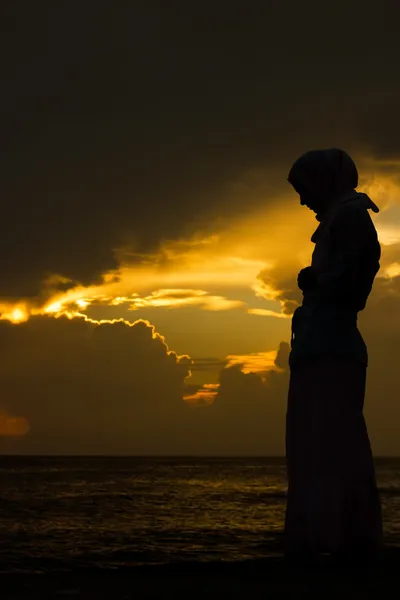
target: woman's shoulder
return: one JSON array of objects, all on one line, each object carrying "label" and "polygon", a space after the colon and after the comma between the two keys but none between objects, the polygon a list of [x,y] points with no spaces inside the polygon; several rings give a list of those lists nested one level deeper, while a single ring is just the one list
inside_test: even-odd
[{"label": "woman's shoulder", "polygon": [[365,204],[354,199],[342,203],[338,206],[332,221],[332,229],[339,230],[355,235],[371,232],[369,233],[376,232],[374,224],[369,213],[369,209]]}]

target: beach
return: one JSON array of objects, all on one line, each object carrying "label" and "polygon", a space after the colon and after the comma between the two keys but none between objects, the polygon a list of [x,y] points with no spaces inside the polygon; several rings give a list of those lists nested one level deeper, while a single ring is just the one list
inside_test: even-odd
[{"label": "beach", "polygon": [[391,595],[397,584],[400,555],[400,459],[377,460],[377,471],[384,518],[385,547],[375,567],[338,569],[324,558],[317,567],[305,569],[288,567],[283,560],[283,529],[286,494],[285,464],[283,459],[261,458],[67,458],[3,457],[0,463],[2,481],[0,499],[0,600],[28,600],[59,598],[95,599],[206,598],[360,598]]},{"label": "beach", "polygon": [[322,559],[319,565],[307,568],[288,567],[282,557],[270,557],[265,559],[231,562],[196,563],[159,565],[107,570],[86,570],[24,576],[6,576],[2,578],[2,600],[30,600],[59,598],[75,598],[85,600],[125,600],[179,598],[244,598],[248,599],[269,598],[369,598],[393,596],[398,585],[399,548],[385,548],[374,567],[335,567],[326,559]]}]

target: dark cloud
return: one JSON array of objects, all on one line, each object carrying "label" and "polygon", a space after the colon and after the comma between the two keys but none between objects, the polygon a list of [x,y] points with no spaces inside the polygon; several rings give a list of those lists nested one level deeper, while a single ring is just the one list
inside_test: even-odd
[{"label": "dark cloud", "polygon": [[[279,370],[265,373],[244,373],[239,366],[223,367],[224,361],[205,359],[204,363],[210,371],[220,372],[218,385],[202,386],[185,378],[192,367],[188,358],[178,359],[175,353],[169,353],[164,341],[143,321],[132,327],[122,323],[95,325],[80,319],[54,319],[37,317],[17,326],[0,322],[0,371],[2,398],[0,405],[0,434],[4,451],[35,453],[202,454],[283,454],[286,401],[289,381],[288,362],[289,346],[285,341],[280,344],[275,362]],[[370,361],[368,372],[366,412],[373,448],[376,454],[398,454],[398,424],[400,413],[398,402],[398,348],[400,341],[400,276],[388,282],[378,278],[366,310],[360,316],[360,329],[367,343]],[[208,407],[205,397],[203,405],[187,406],[182,397],[204,391],[217,392],[214,403]]]},{"label": "dark cloud", "polygon": [[[264,169],[271,197],[284,185],[288,166],[298,154],[313,145],[345,145],[349,149],[362,147],[384,156],[399,154],[398,77],[399,48],[392,28],[399,18],[400,6],[393,3],[337,2],[331,11],[315,0],[309,4],[273,2],[228,3],[145,2],[88,4],[49,2],[33,3],[3,2],[2,9],[3,34],[1,44],[3,87],[1,98],[3,169],[2,178],[2,217],[0,231],[0,294],[10,296],[37,294],[42,279],[52,272],[86,283],[98,280],[102,272],[117,265],[114,249],[127,244],[137,251],[153,250],[161,241],[210,227],[213,218],[225,219],[243,211],[242,198],[230,197],[226,186],[250,169]],[[246,211],[261,199],[248,197]]]},{"label": "dark cloud", "polygon": [[276,366],[277,366],[282,369],[287,369],[288,367],[290,348],[289,344],[286,342],[282,342],[278,350],[275,362]]},{"label": "dark cloud", "polygon": [[[398,426],[400,416],[400,408],[397,400],[399,391],[398,362],[400,339],[400,276],[391,278],[377,277],[365,310],[359,313],[359,328],[367,345],[369,358],[367,377],[367,389],[365,410],[373,449],[376,454],[399,455]],[[248,377],[241,373],[232,373],[228,377],[229,382],[235,380],[235,385],[228,387],[237,390],[240,397],[244,397],[244,381],[258,395],[262,394],[260,383],[253,375]],[[266,272],[265,277],[266,283],[276,282],[277,289],[283,290],[278,297],[285,307],[292,297],[294,285],[285,285],[278,275],[270,280]],[[281,344],[276,361],[277,366],[284,367],[287,363],[289,348],[288,344]],[[398,247],[394,246],[384,247],[386,263],[390,263],[398,254]],[[275,398],[271,385],[282,380],[279,374],[272,373],[268,385],[268,392]],[[277,382],[272,381],[275,376]]]},{"label": "dark cloud", "polygon": [[[236,455],[251,454],[255,455],[276,454],[280,455],[284,454],[286,399],[289,377],[287,363],[283,372],[270,371],[264,379],[258,373],[243,373],[239,366],[232,366],[221,371],[220,378],[220,386],[215,403],[209,410],[215,413],[215,418],[211,424],[212,428],[218,426],[221,433],[216,439],[216,453],[231,453],[233,448]],[[283,343],[278,354],[279,358],[277,362],[285,362],[283,357],[287,350],[287,344]]]},{"label": "dark cloud", "polygon": [[34,452],[94,452],[123,450],[130,447],[132,451],[157,450],[158,445],[167,445],[176,434],[177,413],[184,419],[186,406],[182,400],[183,389],[190,362],[188,358],[178,358],[175,353],[169,352],[163,340],[143,321],[130,326],[122,322],[110,324],[94,325],[83,320],[35,318],[17,328],[1,322],[0,368],[2,384],[1,408],[6,414],[26,418],[32,431],[21,442],[21,447]]},{"label": "dark cloud", "polygon": [[[191,366],[189,357],[178,358],[148,324],[140,321],[131,327],[122,322],[97,325],[78,319],[36,317],[18,326],[0,322],[0,373],[2,392],[0,407],[0,434],[4,451],[23,453],[213,454],[218,453],[279,453],[283,448],[283,420],[287,382],[287,370],[268,374],[264,381],[258,374],[244,375],[239,367],[223,368],[220,374],[220,389],[214,405],[210,406],[199,398],[195,406],[189,406],[182,398],[199,391],[200,386],[185,380]],[[287,344],[282,344],[276,362],[283,365],[287,352]],[[220,370],[222,362],[206,359],[209,368]],[[211,392],[217,391],[217,384],[209,384],[204,387]]]},{"label": "dark cloud", "polygon": [[190,367],[190,371],[208,371],[213,370],[222,369],[227,365],[227,360],[223,360],[216,358],[193,358],[193,362]]},{"label": "dark cloud", "polygon": [[360,314],[359,326],[368,348],[369,362],[367,383],[366,410],[374,449],[377,454],[382,453],[392,455],[399,455],[399,438],[398,425],[400,417],[400,407],[398,402],[399,390],[398,363],[400,340],[400,276],[390,280],[376,279],[366,310]]}]

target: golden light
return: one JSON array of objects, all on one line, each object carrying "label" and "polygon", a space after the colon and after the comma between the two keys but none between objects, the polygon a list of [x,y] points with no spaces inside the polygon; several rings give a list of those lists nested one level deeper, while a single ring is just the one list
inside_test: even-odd
[{"label": "golden light", "polygon": [[10,316],[12,322],[16,323],[25,321],[29,318],[28,317],[27,313],[25,312],[20,308],[15,308],[12,312]]},{"label": "golden light", "polygon": [[209,295],[205,290],[201,290],[180,288],[169,288],[167,289],[159,289],[144,297],[140,297],[135,293],[135,297],[131,298],[130,310],[137,310],[141,308],[153,307],[174,308],[181,308],[185,306],[197,306],[205,310],[214,311],[227,310],[244,307],[245,303],[239,300],[230,300],[221,296]]},{"label": "golden light", "polygon": [[384,274],[386,277],[391,279],[400,276],[400,263],[392,263],[392,264],[385,268],[384,270]]},{"label": "golden light", "polygon": [[193,394],[183,396],[184,401],[193,406],[205,405],[209,405],[213,404],[216,399],[218,393],[219,385],[220,384],[206,383],[198,390]]},{"label": "golden light", "polygon": [[390,226],[380,225],[378,221],[376,227],[380,243],[386,246],[397,244],[400,242],[400,226]]},{"label": "golden light", "polygon": [[[130,301],[132,299],[128,297],[124,297],[118,296],[110,300],[109,303],[112,306],[118,306],[125,303]],[[138,294],[134,294],[135,297]],[[107,298],[104,299],[107,300]]]},{"label": "golden light", "polygon": [[76,302],[76,303],[80,308],[84,309],[89,305],[89,301],[82,299],[78,299]]},{"label": "golden light", "polygon": [[272,317],[284,319],[288,319],[292,318],[292,315],[289,315],[285,313],[280,312],[280,313],[268,309],[256,308],[251,308],[247,310],[248,314],[249,314],[261,316]]},{"label": "golden light", "polygon": [[62,310],[63,306],[61,302],[55,302],[49,305],[44,308],[44,313],[48,314],[49,313],[58,313]]},{"label": "golden light", "polygon": [[276,366],[275,362],[277,355],[277,351],[273,351],[254,353],[246,355],[229,355],[226,357],[228,362],[226,366],[228,368],[234,366],[239,366],[244,374],[254,373],[264,373],[270,370],[275,370],[280,371],[281,369]]},{"label": "golden light", "polygon": [[10,307],[5,309],[2,313],[0,319],[3,320],[7,320],[15,324],[26,322],[29,318],[29,313],[27,309],[23,306],[16,306],[14,307]]},{"label": "golden light", "polygon": [[[274,311],[266,307],[253,307],[240,299],[242,291],[248,299],[248,290],[252,290],[256,297],[282,303],[279,281],[290,281],[300,269],[310,262],[312,247],[309,239],[315,228],[315,222],[309,212],[301,209],[293,195],[286,192],[271,199],[256,212],[232,219],[211,236],[166,241],[158,252],[141,256],[141,261],[132,264],[128,253],[119,255],[120,268],[102,275],[102,283],[86,287],[81,285],[54,295],[41,306],[23,298],[17,300],[18,304],[0,304],[1,319],[7,319],[14,323],[22,323],[32,315],[65,316],[72,318],[81,317],[93,303],[114,306],[128,304],[132,311],[150,308],[181,308],[185,306],[195,306],[202,310],[211,311],[242,309],[252,315],[286,319],[291,317],[277,307]],[[375,217],[381,244],[394,246],[400,242],[400,225],[397,220],[381,221],[381,214],[398,204],[399,186],[396,175],[390,174],[390,169],[400,166],[400,162],[377,161],[363,157],[364,169],[368,176],[360,183],[359,189],[368,192],[381,209],[381,213]],[[391,278],[400,275],[399,262],[394,248],[387,262],[382,265],[381,276]],[[65,280],[55,274],[49,280],[48,290],[56,289],[52,285]],[[261,185],[260,194],[266,192]]]}]

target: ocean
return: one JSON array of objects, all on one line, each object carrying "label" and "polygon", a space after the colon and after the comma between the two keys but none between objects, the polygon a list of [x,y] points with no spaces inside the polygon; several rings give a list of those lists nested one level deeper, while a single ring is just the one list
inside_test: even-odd
[{"label": "ocean", "polygon": [[[49,572],[77,568],[105,568],[186,561],[239,560],[280,554],[286,495],[285,461],[279,458],[107,457],[22,457],[2,456],[0,460],[0,571],[10,573]],[[386,544],[400,545],[400,459],[376,459],[376,468],[382,503]]]}]

